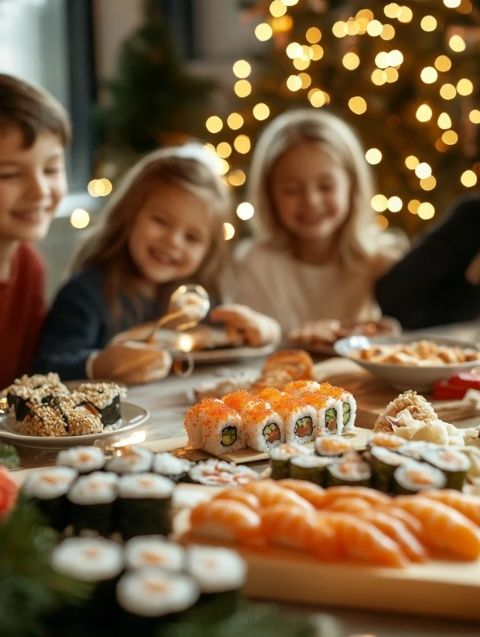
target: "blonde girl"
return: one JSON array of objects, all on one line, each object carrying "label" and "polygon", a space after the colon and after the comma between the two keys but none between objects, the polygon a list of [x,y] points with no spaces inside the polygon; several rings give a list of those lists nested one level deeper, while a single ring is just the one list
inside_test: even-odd
[{"label": "blonde girl", "polygon": [[[147,344],[132,346],[125,342],[135,335],[145,335],[151,327],[148,322],[154,321],[165,313],[171,293],[180,285],[191,282],[202,284],[208,290],[213,305],[219,300],[216,279],[226,257],[223,225],[230,213],[230,196],[223,181],[215,170],[210,155],[197,143],[162,149],[149,154],[132,168],[104,210],[100,223],[83,245],[74,261],[73,276],[61,289],[48,316],[37,360],[36,371],[55,371],[65,379],[88,377],[114,379],[129,383],[144,382],[164,377],[170,369],[171,357],[168,352]],[[230,314],[224,316],[220,308],[215,318],[255,329],[248,321],[256,321],[256,315],[242,308],[230,308]],[[263,339],[257,330],[254,338]],[[127,330],[125,338],[118,337]]]},{"label": "blonde girl", "polygon": [[356,133],[342,120],[326,110],[300,109],[279,115],[264,129],[255,146],[248,181],[248,198],[256,210],[252,221],[253,241],[240,245],[237,256],[237,277],[236,300],[274,317],[280,322],[285,334],[290,333],[297,341],[328,338],[341,327],[379,318],[380,311],[373,298],[373,283],[400,255],[406,242],[390,233],[382,232],[375,221],[370,202],[374,191],[371,173]]}]

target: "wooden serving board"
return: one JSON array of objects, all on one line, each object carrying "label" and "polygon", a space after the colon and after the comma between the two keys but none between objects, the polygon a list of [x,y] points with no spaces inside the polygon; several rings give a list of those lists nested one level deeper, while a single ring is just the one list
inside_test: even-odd
[{"label": "wooden serving board", "polygon": [[[357,424],[362,427],[373,428],[376,420],[385,410],[387,404],[398,396],[400,392],[381,379],[361,368],[352,361],[342,358],[335,358],[315,364],[315,378],[319,381],[327,380],[333,384],[343,387],[353,394],[357,402]],[[452,401],[433,401],[427,393],[425,396],[432,404],[439,418],[447,422],[456,423],[469,418],[480,416],[480,412],[473,403],[458,400]]]},{"label": "wooden serving board", "polygon": [[[331,563],[316,561],[309,555],[285,549],[272,548],[256,551],[224,542],[220,544],[239,551],[248,563],[248,575],[244,591],[248,597],[263,600],[361,609],[375,611],[384,611],[467,620],[480,620],[480,561],[466,562],[433,560],[421,565],[410,565],[403,569],[375,567],[346,563]],[[189,532],[188,511],[182,510],[175,519],[175,535],[184,543],[219,544]],[[203,489],[192,485],[191,489]]]}]

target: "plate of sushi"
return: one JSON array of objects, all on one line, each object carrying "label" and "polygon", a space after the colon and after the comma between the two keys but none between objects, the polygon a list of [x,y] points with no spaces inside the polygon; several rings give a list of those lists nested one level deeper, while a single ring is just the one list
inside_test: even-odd
[{"label": "plate of sushi", "polygon": [[44,375],[22,376],[4,390],[3,402],[7,405],[0,420],[0,438],[25,446],[36,446],[52,448],[90,444],[98,439],[121,435],[139,426],[149,418],[149,412],[141,406],[125,401],[126,392],[125,388],[114,383],[100,382],[87,382],[76,384],[70,390],[54,372]]},{"label": "plate of sushi", "polygon": [[336,353],[353,361],[399,390],[415,390],[428,392],[432,390],[433,384],[437,381],[480,366],[480,349],[465,342],[446,338],[416,335],[370,337],[363,335],[355,335],[336,341],[334,348]]}]

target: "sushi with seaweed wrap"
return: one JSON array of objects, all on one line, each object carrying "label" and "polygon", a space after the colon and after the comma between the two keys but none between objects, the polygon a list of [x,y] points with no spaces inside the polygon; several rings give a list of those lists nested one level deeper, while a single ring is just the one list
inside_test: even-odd
[{"label": "sushi with seaweed wrap", "polygon": [[125,545],[125,558],[127,569],[135,569],[147,567],[153,567],[165,569],[167,571],[180,572],[185,569],[186,557],[185,550],[178,544],[166,540],[163,536],[156,535],[134,537],[127,541]]},{"label": "sushi with seaweed wrap", "polygon": [[87,531],[92,531],[104,536],[110,535],[114,530],[114,507],[117,495],[118,476],[111,472],[97,471],[78,478],[69,491],[67,497],[69,504],[69,516],[75,533],[80,534]]},{"label": "sushi with seaweed wrap", "polygon": [[119,531],[125,539],[140,535],[169,535],[172,530],[172,520],[171,503],[175,484],[171,480],[153,473],[140,473],[121,476],[118,482],[118,498],[116,502],[116,517]]},{"label": "sushi with seaweed wrap", "polygon": [[136,445],[131,446],[121,447],[120,451],[107,460],[105,468],[107,471],[111,471],[120,475],[132,473],[143,473],[151,471],[153,460],[153,452],[146,448]]},{"label": "sushi with seaweed wrap", "polygon": [[97,447],[91,446],[76,446],[60,451],[57,456],[56,461],[57,466],[65,466],[74,468],[80,474],[86,474],[103,469],[105,462],[105,456],[103,450]]},{"label": "sushi with seaweed wrap", "polygon": [[460,450],[449,447],[433,447],[425,450],[422,454],[423,460],[440,470],[445,475],[446,481],[445,487],[451,489],[456,489],[461,491],[464,485],[467,473],[471,465],[470,459]]},{"label": "sushi with seaweed wrap", "polygon": [[414,494],[429,489],[443,489],[446,485],[446,478],[443,472],[439,469],[425,462],[421,462],[411,459],[402,464],[395,470],[393,475],[394,483],[394,492],[397,494]]},{"label": "sushi with seaweed wrap", "polygon": [[229,616],[238,608],[241,590],[245,584],[247,572],[247,566],[245,561],[237,552],[227,548],[223,548],[193,545],[187,548],[187,569],[199,585],[201,594],[196,609],[205,614],[209,621],[216,621]]},{"label": "sushi with seaweed wrap", "polygon": [[194,465],[189,472],[191,482],[208,486],[238,487],[258,479],[258,473],[246,466],[215,459],[208,460],[199,462]]},{"label": "sushi with seaweed wrap", "polygon": [[82,383],[77,388],[74,394],[77,401],[92,405],[99,412],[103,426],[114,424],[121,419],[121,399],[126,398],[126,389],[114,383]]},{"label": "sushi with seaweed wrap", "polygon": [[69,394],[68,389],[60,380],[58,374],[54,373],[49,373],[45,375],[37,374],[30,376],[24,375],[16,380],[6,389],[6,393],[8,405],[14,409],[15,415],[17,421],[23,421],[26,416],[31,414],[31,405],[48,404],[54,396],[58,395]]},{"label": "sushi with seaweed wrap", "polygon": [[271,478],[275,480],[279,480],[290,477],[290,462],[293,457],[300,455],[311,455],[311,450],[301,445],[290,443],[283,443],[269,452],[269,461],[271,474]]},{"label": "sushi with seaweed wrap", "polygon": [[371,434],[368,439],[367,444],[368,447],[372,447],[374,446],[386,448],[392,450],[397,450],[405,444],[405,439],[393,433],[382,431],[376,431]]},{"label": "sushi with seaweed wrap", "polygon": [[67,435],[88,435],[102,432],[104,427],[98,411],[90,405],[77,402],[73,394],[66,396],[57,396],[53,397],[49,404],[61,417],[65,424]]},{"label": "sushi with seaweed wrap", "polygon": [[337,435],[333,435],[331,436],[317,436],[314,442],[315,455],[333,458],[340,456],[353,450],[353,446],[351,440]]},{"label": "sushi with seaweed wrap", "polygon": [[388,493],[394,492],[394,473],[397,467],[410,460],[408,458],[387,447],[373,445],[369,452],[370,464],[372,472],[372,486],[381,491]]},{"label": "sushi with seaweed wrap", "polygon": [[293,456],[290,460],[290,478],[311,482],[320,486],[325,486],[327,483],[327,467],[333,460],[329,457],[323,457],[316,455],[311,454],[307,455],[299,455]]},{"label": "sushi with seaweed wrap", "polygon": [[154,454],[153,461],[153,472],[168,478],[174,482],[184,482],[189,481],[188,474],[194,463],[184,458],[180,458],[168,452]]},{"label": "sushi with seaweed wrap", "polygon": [[350,452],[331,462],[327,468],[327,486],[345,485],[352,486],[369,486],[371,479],[371,469],[369,464],[363,459],[362,455],[356,452]]},{"label": "sushi with seaweed wrap", "polygon": [[29,474],[22,486],[22,494],[28,499],[35,503],[45,517],[53,528],[59,531],[63,531],[67,526],[69,522],[68,505],[66,496],[70,488],[77,476],[77,471],[70,467],[52,467],[36,470]]}]

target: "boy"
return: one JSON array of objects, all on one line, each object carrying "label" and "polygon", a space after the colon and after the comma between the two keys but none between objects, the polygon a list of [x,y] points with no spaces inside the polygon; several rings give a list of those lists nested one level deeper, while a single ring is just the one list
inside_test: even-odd
[{"label": "boy", "polygon": [[62,106],[48,93],[22,80],[0,73],[0,336],[1,344],[0,367],[0,390],[11,383],[16,377],[29,372],[38,342],[45,312],[44,287],[44,266],[40,257],[30,244],[45,237],[57,208],[67,189],[64,152],[70,138],[70,125],[68,116]]}]

